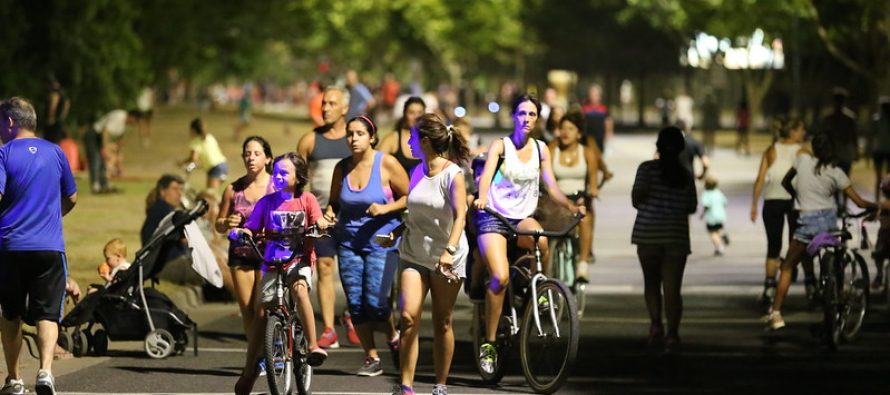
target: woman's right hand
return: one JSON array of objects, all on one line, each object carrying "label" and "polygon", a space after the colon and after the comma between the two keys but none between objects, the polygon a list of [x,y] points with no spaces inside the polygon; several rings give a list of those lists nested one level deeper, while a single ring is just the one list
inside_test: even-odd
[{"label": "woman's right hand", "polygon": [[241,226],[243,221],[243,216],[239,213],[235,212],[227,217],[226,220],[226,226],[229,228],[235,228]]},{"label": "woman's right hand", "polygon": [[751,206],[750,217],[752,223],[756,222],[757,216],[758,215],[757,210],[757,205],[755,204]]},{"label": "woman's right hand", "polygon": [[484,210],[487,205],[488,205],[487,200],[487,196],[480,196],[480,197],[476,199],[473,203],[476,209],[480,210]]}]

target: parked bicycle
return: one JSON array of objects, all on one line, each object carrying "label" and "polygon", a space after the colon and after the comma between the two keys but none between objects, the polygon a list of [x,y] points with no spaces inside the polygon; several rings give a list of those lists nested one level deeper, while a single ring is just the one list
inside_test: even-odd
[{"label": "parked bicycle", "polygon": [[[534,253],[523,255],[514,260],[510,270],[510,280],[495,343],[499,357],[492,374],[486,373],[475,358],[477,367],[485,384],[497,384],[506,373],[507,357],[518,339],[522,370],[527,382],[535,392],[548,394],[557,391],[571,372],[577,353],[580,331],[575,297],[566,285],[558,279],[546,277],[542,270],[541,253],[537,242],[542,236],[554,239],[567,237],[580,221],[582,216],[574,216],[569,225],[560,231],[520,230],[495,210],[486,207],[487,212],[499,219],[517,236],[530,236],[534,238]],[[480,303],[474,306],[473,327],[474,349],[479,349],[485,338],[485,305]]]},{"label": "parked bicycle", "polygon": [[843,209],[841,216],[842,227],[839,231],[822,233],[816,236],[807,247],[807,253],[816,258],[820,272],[818,285],[824,316],[822,324],[817,333],[822,335],[830,349],[836,349],[841,342],[849,342],[855,339],[860,330],[868,310],[869,300],[869,280],[866,262],[858,251],[869,249],[868,236],[862,220],[858,221],[860,240],[860,248],[851,248],[846,244],[852,239],[852,235],[848,230],[851,219],[860,219],[873,213],[870,209],[852,216]]},{"label": "parked bicycle", "polygon": [[[312,377],[312,367],[306,362],[309,355],[308,343],[303,331],[303,326],[298,314],[286,281],[286,266],[295,260],[302,251],[302,239],[306,237],[317,238],[330,236],[313,225],[304,230],[285,233],[249,235],[241,231],[238,236],[260,257],[264,256],[261,249],[257,246],[257,241],[287,241],[292,247],[292,254],[286,259],[275,259],[263,262],[267,268],[265,276],[274,275],[274,280],[263,292],[263,302],[264,314],[267,320],[264,338],[264,353],[266,364],[268,385],[272,395],[288,395],[295,392],[300,395],[309,395]],[[309,259],[301,259],[293,264],[304,266],[310,265]],[[299,266],[290,270],[300,270]]]}]

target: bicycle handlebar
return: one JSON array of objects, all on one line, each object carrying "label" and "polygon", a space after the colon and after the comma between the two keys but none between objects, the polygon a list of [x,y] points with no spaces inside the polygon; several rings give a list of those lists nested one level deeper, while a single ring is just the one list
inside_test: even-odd
[{"label": "bicycle handlebar", "polygon": [[[256,242],[258,240],[286,240],[297,241],[298,238],[304,237],[315,238],[330,237],[326,229],[319,229],[317,225],[313,225],[306,228],[306,231],[302,233],[287,233],[273,232],[250,235],[244,232],[237,232],[237,229],[232,229],[228,239],[233,240],[239,240],[249,245],[258,257],[263,258],[264,254],[260,250]],[[290,257],[285,260],[281,260],[275,259],[274,262],[266,262],[275,265],[293,261],[302,251],[295,248]]]},{"label": "bicycle handlebar", "polygon": [[573,215],[572,220],[565,228],[560,231],[549,231],[542,229],[520,230],[515,226],[505,217],[490,207],[485,207],[484,211],[494,216],[509,228],[514,234],[522,236],[531,236],[559,238],[566,237],[571,230],[576,227],[583,217],[582,215],[578,214]]},{"label": "bicycle handlebar", "polygon": [[849,211],[845,209],[843,213],[843,215],[847,218],[862,218],[873,214],[877,212],[877,208],[865,208],[867,209],[863,209],[861,212],[854,214],[850,213]]}]

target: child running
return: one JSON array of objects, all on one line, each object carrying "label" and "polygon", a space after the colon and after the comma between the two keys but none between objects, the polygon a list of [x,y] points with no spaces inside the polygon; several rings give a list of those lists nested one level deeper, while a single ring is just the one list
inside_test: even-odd
[{"label": "child running", "polygon": [[[280,234],[290,230],[316,225],[321,229],[326,229],[330,225],[322,216],[321,209],[315,196],[303,190],[308,180],[308,165],[300,155],[291,152],[275,158],[273,165],[272,182],[278,192],[266,195],[257,202],[252,213],[240,231],[250,234],[260,232]],[[299,317],[303,324],[310,353],[306,362],[311,366],[319,366],[325,361],[328,353],[318,346],[314,314],[309,295],[309,290],[312,279],[312,268],[307,266],[298,266],[296,260],[285,267],[288,272],[286,278],[294,299]],[[260,342],[255,342],[249,346],[244,370],[235,387],[235,394],[249,394],[252,388],[258,373],[256,358]],[[263,257],[265,262],[291,256],[291,251],[288,241],[280,240],[268,240]],[[311,238],[306,237],[302,242],[303,254],[296,259],[309,259],[311,267],[315,262],[315,252]],[[265,323],[258,319],[254,325],[254,336],[261,339]],[[265,276],[260,287],[265,291],[267,279],[274,279],[273,275]],[[303,219],[302,223],[297,223],[297,219]],[[264,272],[269,268],[264,266]]]},{"label": "child running", "polygon": [[726,220],[726,210],[727,200],[725,196],[718,188],[718,182],[716,178],[709,176],[705,182],[705,190],[702,194],[701,198],[701,202],[703,209],[701,216],[705,221],[708,232],[715,249],[714,256],[722,256],[727,245],[729,245],[729,238],[724,229],[724,224]]}]

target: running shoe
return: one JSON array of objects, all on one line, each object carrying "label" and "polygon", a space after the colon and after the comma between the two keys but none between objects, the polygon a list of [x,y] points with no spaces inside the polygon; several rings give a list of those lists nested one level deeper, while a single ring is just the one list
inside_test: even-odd
[{"label": "running shoe", "polygon": [[358,370],[356,375],[361,376],[371,377],[380,375],[383,373],[381,361],[379,358],[366,357],[361,367]]},{"label": "running shoe", "polygon": [[496,347],[491,343],[486,342],[480,346],[479,355],[480,366],[483,371],[487,374],[492,374],[494,373],[498,355]]},{"label": "running shoe", "polygon": [[723,234],[721,237],[723,242],[725,246],[729,246],[730,244],[730,240],[727,234]]},{"label": "running shoe", "polygon": [[352,320],[351,315],[348,310],[345,311],[341,320],[346,331],[348,340],[352,345],[360,345],[361,343],[356,331]]},{"label": "running shoe", "polygon": [[51,372],[47,370],[41,369],[38,373],[36,380],[35,388],[37,395],[55,395],[56,393],[54,386],[54,378]]},{"label": "running shoe", "polygon": [[442,384],[437,384],[433,387],[432,394],[433,395],[446,395],[448,394],[447,390],[447,386]]},{"label": "running shoe", "polygon": [[781,329],[785,327],[785,323],[781,314],[779,311],[770,311],[767,315],[762,318],[766,323],[769,330],[775,331]]},{"label": "running shoe", "polygon": [[409,386],[401,385],[395,384],[397,385],[394,385],[391,391],[391,395],[415,395],[413,388]]},{"label": "running shoe", "polygon": [[318,340],[318,344],[321,348],[326,349],[336,349],[340,347],[337,334],[333,328],[329,327],[324,330],[321,336]]},{"label": "running shoe", "polygon": [[259,359],[258,364],[258,376],[266,376],[267,374],[266,365],[266,361],[265,357],[263,357]]},{"label": "running shoe", "polygon": [[871,285],[871,289],[874,290],[880,290],[883,286],[883,276],[879,274],[880,275],[876,275]]},{"label": "running shoe", "polygon": [[307,364],[313,367],[317,367],[322,365],[325,361],[328,356],[327,352],[323,348],[319,347],[317,349],[311,350],[306,360]]},{"label": "running shoe", "polygon": [[7,377],[3,385],[0,389],[0,394],[5,395],[21,395],[25,394],[25,390],[24,381],[21,379],[14,379]]}]

